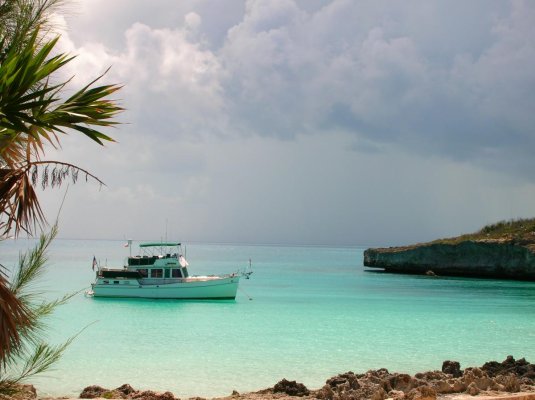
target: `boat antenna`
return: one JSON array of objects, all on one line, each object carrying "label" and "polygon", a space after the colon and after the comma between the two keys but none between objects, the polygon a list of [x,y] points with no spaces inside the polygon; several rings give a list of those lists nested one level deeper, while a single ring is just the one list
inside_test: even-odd
[{"label": "boat antenna", "polygon": [[131,258],[132,254],[132,239],[128,239],[129,255]]},{"label": "boat antenna", "polygon": [[166,218],[165,233],[165,242],[169,241],[168,240],[168,218]]}]

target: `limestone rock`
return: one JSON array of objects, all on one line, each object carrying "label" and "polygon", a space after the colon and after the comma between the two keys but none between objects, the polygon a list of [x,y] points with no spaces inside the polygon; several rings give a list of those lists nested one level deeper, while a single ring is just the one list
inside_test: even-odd
[{"label": "limestone rock", "polygon": [[87,399],[91,399],[101,397],[104,393],[110,391],[97,385],[93,385],[85,388],[84,388],[79,397],[82,398]]},{"label": "limestone rock", "polygon": [[29,384],[8,384],[4,383],[4,387],[3,385],[2,388],[5,392],[9,392],[11,394],[4,394],[0,393],[0,400],[33,400],[37,398],[37,392],[34,386]]},{"label": "limestone rock", "polygon": [[464,276],[509,279],[535,280],[535,252],[529,247],[513,241],[463,240],[459,242],[433,242],[403,247],[381,248],[369,248],[364,253],[364,266],[374,268],[381,268],[388,272],[416,274],[425,274],[431,270],[434,274],[442,276]]},{"label": "limestone rock", "polygon": [[387,398],[387,394],[385,390],[382,388],[380,388],[376,391],[375,391],[371,397],[371,400],[383,400]]},{"label": "limestone rock", "polygon": [[473,382],[469,384],[466,390],[466,393],[472,396],[475,396],[479,394],[480,392],[480,391],[475,382]]},{"label": "limestone rock", "polygon": [[456,393],[461,393],[466,391],[468,386],[466,383],[460,380],[456,380],[453,385],[453,392]]},{"label": "limestone rock", "polygon": [[404,392],[403,391],[393,390],[388,393],[388,398],[390,398],[393,400],[404,400],[405,398],[406,397]]},{"label": "limestone rock", "polygon": [[434,385],[434,389],[435,389],[437,393],[445,394],[452,393],[454,392],[454,388],[448,382],[444,381],[437,381]]},{"label": "limestone rock", "polygon": [[326,381],[326,384],[333,388],[345,384],[347,384],[350,389],[358,389],[360,386],[357,375],[350,371],[349,372],[343,373],[331,378]]},{"label": "limestone rock", "polygon": [[174,396],[171,392],[157,393],[153,391],[148,390],[148,391],[137,392],[132,395],[131,397],[132,399],[141,400],[175,400]]},{"label": "limestone rock", "polygon": [[414,378],[407,374],[395,374],[388,379],[391,389],[406,392],[410,391],[412,388],[416,386],[414,383]]},{"label": "limestone rock", "polygon": [[519,392],[520,390],[520,383],[517,377],[513,374],[509,374],[504,376],[499,377],[500,382],[504,387],[504,389],[508,392]]},{"label": "limestone rock", "polygon": [[407,399],[410,400],[436,400],[436,391],[432,388],[428,386],[421,386],[411,390],[407,395]]},{"label": "limestone rock", "polygon": [[333,400],[335,394],[333,390],[330,385],[326,384],[320,389],[316,395],[317,398],[325,400]]},{"label": "limestone rock", "polygon": [[123,384],[123,385],[119,387],[116,389],[115,390],[122,393],[127,396],[137,391],[128,384]]}]

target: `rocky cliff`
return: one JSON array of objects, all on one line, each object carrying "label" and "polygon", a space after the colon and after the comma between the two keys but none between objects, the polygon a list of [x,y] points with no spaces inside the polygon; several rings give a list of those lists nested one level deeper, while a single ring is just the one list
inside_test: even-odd
[{"label": "rocky cliff", "polygon": [[388,272],[415,274],[433,274],[440,275],[479,277],[524,280],[535,280],[535,252],[533,243],[519,242],[510,237],[503,239],[451,240],[440,241],[405,247],[375,248],[364,251],[364,263],[365,267],[381,268]]}]

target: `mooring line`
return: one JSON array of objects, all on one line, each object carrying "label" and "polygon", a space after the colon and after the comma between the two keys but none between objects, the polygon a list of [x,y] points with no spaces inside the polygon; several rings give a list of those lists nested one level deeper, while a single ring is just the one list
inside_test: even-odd
[{"label": "mooring line", "polygon": [[247,293],[243,288],[239,287],[237,288],[242,291],[246,296],[250,301],[254,299],[253,298],[247,294]]}]

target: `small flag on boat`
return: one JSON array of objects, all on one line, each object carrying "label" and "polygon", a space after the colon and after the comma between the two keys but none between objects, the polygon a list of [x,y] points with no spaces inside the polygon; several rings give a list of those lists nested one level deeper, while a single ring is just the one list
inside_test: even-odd
[{"label": "small flag on boat", "polygon": [[94,256],[92,264],[92,269],[94,272],[96,265],[97,267],[97,261],[95,256]]},{"label": "small flag on boat", "polygon": [[180,255],[179,258],[179,263],[181,267],[185,267],[190,265],[189,264],[183,255]]}]

